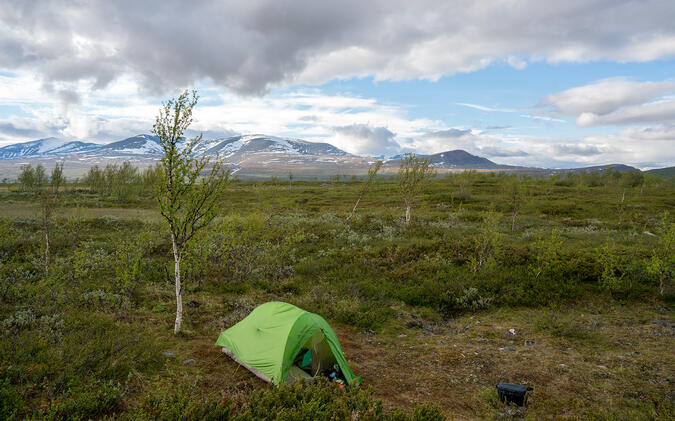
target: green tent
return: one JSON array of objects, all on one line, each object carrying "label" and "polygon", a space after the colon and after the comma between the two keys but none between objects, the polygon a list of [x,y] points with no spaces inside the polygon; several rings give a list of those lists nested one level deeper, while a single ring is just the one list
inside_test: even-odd
[{"label": "green tent", "polygon": [[[290,304],[281,302],[268,302],[257,307],[243,320],[221,333],[215,345],[223,347],[223,352],[264,380],[275,384],[290,383],[302,378],[307,378],[320,374],[322,371],[337,365],[348,383],[360,384],[360,378],[354,375],[347,363],[336,335],[328,324],[321,316],[308,312]],[[311,356],[311,368],[308,373],[298,367],[298,360]]]}]

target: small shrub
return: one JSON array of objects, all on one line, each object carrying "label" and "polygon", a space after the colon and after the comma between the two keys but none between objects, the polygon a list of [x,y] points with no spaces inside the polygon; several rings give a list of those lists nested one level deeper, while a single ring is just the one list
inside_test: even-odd
[{"label": "small shrub", "polygon": [[19,310],[1,322],[0,326],[2,326],[3,330],[9,333],[15,333],[22,330],[26,329],[30,329],[34,327],[38,320],[32,310],[28,309],[24,310]]},{"label": "small shrub", "polygon": [[40,418],[47,421],[89,419],[108,414],[116,409],[120,408],[122,400],[122,388],[120,384],[112,381],[102,383],[98,382],[93,384],[71,392],[67,398],[60,401],[53,402],[51,407],[45,410],[40,414]]},{"label": "small shrub", "polygon": [[446,419],[445,415],[443,414],[442,410],[439,406],[431,404],[419,406],[414,409],[412,420],[415,421],[442,421]]},{"label": "small shrub", "polygon": [[534,324],[535,329],[539,331],[545,331],[554,336],[561,337],[571,340],[590,339],[590,331],[592,327],[584,324],[579,320],[571,315],[562,313],[558,310],[552,310],[535,319]]},{"label": "small shrub", "polygon": [[10,421],[19,419],[25,403],[21,397],[11,385],[8,378],[0,378],[0,419]]},{"label": "small shrub", "polygon": [[653,248],[651,257],[647,263],[646,269],[649,274],[658,278],[659,282],[659,291],[661,296],[665,295],[668,281],[672,278],[675,271],[675,253],[673,249],[675,248],[675,223],[668,222],[668,212],[664,212],[661,225],[662,225],[661,232],[658,241],[657,246]]},{"label": "small shrub", "polygon": [[499,216],[494,210],[483,214],[483,220],[478,233],[474,239],[474,253],[468,257],[469,264],[471,271],[475,273],[487,267],[494,261],[494,257],[499,245],[500,236],[497,229],[499,220]]},{"label": "small shrub", "polygon": [[36,316],[34,312],[30,309],[17,311],[4,320],[0,325],[6,334],[15,334],[24,330],[30,330],[37,329],[55,342],[59,342],[62,338],[63,320],[59,315],[51,315]]},{"label": "small shrub", "polygon": [[623,269],[619,255],[616,250],[608,240],[601,248],[596,250],[597,258],[601,265],[602,271],[599,280],[600,287],[607,291],[612,295],[618,292],[622,292],[626,289],[625,280],[625,272]]},{"label": "small shrub", "polygon": [[478,311],[489,307],[493,301],[493,297],[485,297],[480,295],[478,289],[471,287],[464,290],[462,295],[456,298],[457,305],[460,309]]},{"label": "small shrub", "polygon": [[539,278],[541,275],[551,271],[557,260],[562,246],[562,240],[559,231],[556,229],[552,229],[550,237],[544,237],[540,235],[536,236],[532,246],[534,250],[533,256],[534,254],[535,263],[530,266],[530,270],[535,278]]},{"label": "small shrub", "polygon": [[134,416],[128,419],[141,420],[166,421],[181,420],[197,420],[206,421],[227,420],[231,419],[232,411],[229,401],[219,399],[214,396],[205,396],[189,385],[182,384],[176,385],[156,381],[151,390],[144,397],[140,405],[134,411]]},{"label": "small shrub", "polygon": [[162,305],[155,305],[151,310],[151,312],[156,313],[162,313],[166,312],[166,308]]},{"label": "small shrub", "polygon": [[543,205],[541,209],[541,213],[551,216],[567,216],[571,215],[576,211],[578,207],[576,203],[564,202],[560,202],[558,203],[554,203]]},{"label": "small shrub", "polygon": [[122,295],[108,292],[101,290],[93,290],[85,293],[81,295],[84,305],[94,309],[109,310],[118,309],[128,305],[129,299]]}]

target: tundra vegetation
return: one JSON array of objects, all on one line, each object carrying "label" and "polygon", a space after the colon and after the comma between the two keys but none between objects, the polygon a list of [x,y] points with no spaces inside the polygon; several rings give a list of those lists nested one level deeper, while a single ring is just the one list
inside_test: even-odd
[{"label": "tundra vegetation", "polygon": [[[381,177],[363,189],[367,181],[335,177],[329,182],[294,179],[292,190],[282,178],[253,182],[232,179],[214,208],[214,220],[183,243],[181,281],[185,307],[181,335],[175,335],[175,251],[153,187],[167,176],[158,167],[141,172],[127,164],[92,169],[84,179],[60,183],[56,209],[49,217],[49,261],[45,260],[45,228],[40,194],[49,185],[47,171],[26,167],[18,182],[0,185],[0,419],[141,419],[146,420],[205,419],[351,419],[416,420],[526,417],[530,419],[672,419],[674,388],[673,251],[675,188],[671,182],[641,175],[610,172],[534,178],[492,173],[468,172],[431,177],[415,195],[415,217],[407,223],[401,208],[401,179]],[[364,378],[362,387],[340,391],[326,384],[276,388],[264,384],[212,346],[220,332],[245,317],[256,305],[272,300],[286,301],[324,316],[336,330],[353,371]],[[527,410],[510,409],[499,402],[494,385],[502,380],[534,387]],[[353,212],[354,200],[361,197],[358,212]]]}]

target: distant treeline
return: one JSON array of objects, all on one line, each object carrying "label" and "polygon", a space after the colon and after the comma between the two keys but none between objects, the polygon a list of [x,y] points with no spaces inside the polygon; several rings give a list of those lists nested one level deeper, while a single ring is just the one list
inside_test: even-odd
[{"label": "distant treeline", "polygon": [[[68,184],[86,188],[93,193],[116,197],[120,200],[127,201],[135,194],[142,193],[151,193],[158,176],[158,166],[151,166],[141,170],[127,161],[121,164],[110,163],[102,167],[97,165],[90,168],[85,177],[68,180]],[[558,186],[574,186],[599,187],[608,186],[632,188],[659,184],[663,182],[662,178],[654,176],[648,172],[633,171],[623,172],[611,169],[602,171],[584,172],[570,172],[552,175],[548,177],[551,183]],[[34,191],[49,185],[51,181],[44,166],[40,164],[34,167],[30,164],[21,166],[19,176],[17,180],[19,187],[22,191]],[[436,178],[461,179],[470,179],[487,174],[468,170],[460,173],[450,173]],[[328,180],[334,182],[360,182],[362,177],[354,176],[350,177],[337,175]],[[285,183],[282,178],[274,176],[262,183],[269,184],[281,184]],[[523,179],[531,178],[531,175],[520,175],[515,172],[510,175]],[[394,177],[386,174],[377,178],[386,179]]]},{"label": "distant treeline", "polygon": [[[151,193],[158,176],[159,166],[151,166],[141,170],[127,161],[121,164],[109,163],[104,167],[92,166],[84,177],[70,180],[68,184],[78,187],[84,187],[93,193],[110,196],[124,202],[131,200],[134,196],[143,193]],[[20,190],[25,192],[38,191],[49,185],[52,181],[43,165],[39,164],[34,167],[30,164],[22,165],[19,176],[17,180]]]}]

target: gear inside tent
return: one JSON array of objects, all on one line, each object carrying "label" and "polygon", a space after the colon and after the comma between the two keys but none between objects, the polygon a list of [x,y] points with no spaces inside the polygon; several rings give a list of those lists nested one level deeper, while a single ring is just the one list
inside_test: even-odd
[{"label": "gear inside tent", "polygon": [[336,335],[326,321],[319,315],[308,312],[290,304],[281,302],[268,302],[257,307],[243,320],[221,333],[216,343],[231,358],[265,381],[277,384],[307,381],[319,376],[326,376],[329,380],[341,383],[358,385],[362,379],[354,375],[347,363]]}]

